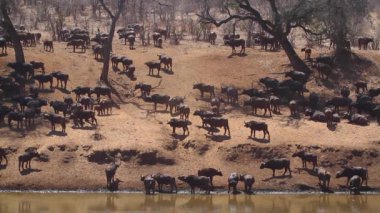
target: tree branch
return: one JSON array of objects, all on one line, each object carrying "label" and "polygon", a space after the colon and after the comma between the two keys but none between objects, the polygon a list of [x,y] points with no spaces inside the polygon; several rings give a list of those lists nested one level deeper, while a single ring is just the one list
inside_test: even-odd
[{"label": "tree branch", "polygon": [[226,8],[228,16],[228,17],[222,20],[218,21],[210,14],[210,10],[211,9],[207,8],[204,10],[202,15],[198,14],[197,15],[201,20],[201,22],[205,23],[209,23],[213,24],[218,27],[230,21],[235,19],[238,20],[251,20],[256,22],[259,23],[262,28],[269,33],[273,35],[274,33],[273,28],[274,30],[274,25],[270,21],[263,19],[259,12],[251,6],[248,0],[235,0],[238,4],[239,8],[240,8],[244,10],[249,14],[242,14],[244,15],[236,14],[232,14],[228,6]]},{"label": "tree branch", "polygon": [[[115,16],[113,15],[109,8],[105,5],[104,0],[99,0],[99,1],[102,6],[106,11],[111,18],[114,19]],[[120,4],[120,0],[119,0],[119,4]]]}]

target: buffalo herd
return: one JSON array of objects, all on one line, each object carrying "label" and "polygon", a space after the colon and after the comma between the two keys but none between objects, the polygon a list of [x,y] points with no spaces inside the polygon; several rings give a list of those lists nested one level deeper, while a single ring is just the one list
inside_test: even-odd
[{"label": "buffalo herd", "polygon": [[[223,176],[222,170],[209,167],[197,170],[197,174],[192,175],[177,176],[178,179],[191,187],[191,194],[195,194],[195,187],[204,190],[208,195],[214,188],[213,179],[217,176]],[[159,172],[155,174],[140,176],[144,186],[146,194],[155,194],[156,188],[156,182],[158,186],[158,192],[164,192],[177,193],[177,189],[176,178],[167,174]],[[343,178],[341,177],[347,178],[346,186],[350,192],[357,194],[362,188],[363,182],[367,187],[368,175],[368,169],[363,167],[353,167],[345,166],[335,174],[336,179]],[[329,190],[329,187],[331,179],[331,173],[324,168],[317,166],[317,155],[301,150],[294,153],[292,157],[299,157],[302,161],[302,167],[307,168],[306,162],[311,162],[313,166],[309,173],[317,178],[318,178],[318,183],[323,190]],[[238,193],[237,186],[240,180],[244,185],[244,192],[249,194],[253,192],[252,187],[255,182],[254,176],[250,174],[241,174],[237,172],[232,172],[227,178],[228,194],[233,189],[232,193]],[[276,176],[275,170],[284,170],[283,174],[279,177],[284,177],[287,172],[290,178],[292,175],[292,171],[290,165],[290,160],[286,158],[274,158],[261,163],[259,167],[261,169],[268,169],[272,170],[272,177]],[[108,188],[113,182],[116,171],[120,164],[112,163],[105,168],[105,170]],[[164,185],[171,187],[167,192],[162,189]]]},{"label": "buffalo herd", "polygon": [[[341,95],[322,101],[320,95],[307,89],[306,84],[311,78],[311,73],[294,70],[283,73],[285,80],[280,80],[269,77],[259,78],[259,83],[263,85],[263,89],[256,88],[242,89],[232,86],[222,86],[220,91],[225,97],[217,96],[217,86],[205,83],[195,83],[192,89],[200,91],[200,99],[204,99],[206,93],[211,106],[211,110],[196,109],[192,115],[201,117],[203,127],[212,135],[217,128],[224,128],[224,135],[231,137],[230,127],[228,118],[223,117],[220,108],[221,104],[239,105],[239,96],[244,95],[250,97],[243,102],[243,106],[252,108],[252,115],[258,115],[258,110],[262,110],[262,116],[271,116],[281,113],[280,106],[284,105],[290,108],[290,116],[296,116],[303,113],[312,120],[320,122],[326,122],[328,126],[336,125],[342,119],[348,119],[349,123],[360,125],[368,125],[370,121],[368,115],[376,118],[380,124],[380,107],[373,99],[380,94],[380,88],[367,88],[367,82],[360,80],[353,83],[357,97],[355,101],[350,98],[350,89],[346,87],[341,88]],[[112,113],[113,102],[111,96],[112,92],[111,88],[104,86],[88,87],[78,86],[70,91],[75,94],[75,100],[70,97],[65,97],[61,100],[48,101],[39,97],[39,92],[45,90],[46,84],[52,91],[56,80],[55,88],[65,90],[70,76],[61,71],[46,72],[44,62],[32,61],[28,63],[10,63],[6,66],[14,70],[8,77],[0,77],[0,98],[5,95],[10,96],[13,104],[11,108],[0,103],[0,123],[7,115],[9,128],[15,121],[18,128],[30,126],[34,122],[34,118],[40,115],[51,124],[51,131],[56,132],[56,125],[60,125],[62,133],[66,134],[66,124],[71,118],[75,127],[83,128],[86,121],[95,127],[98,123],[96,117]],[[192,124],[189,118],[191,109],[185,102],[185,97],[174,97],[164,94],[151,94],[154,87],[145,83],[137,83],[133,89],[141,91],[141,97],[144,102],[152,103],[155,112],[160,104],[173,115],[178,114],[180,118],[171,118],[167,123],[176,135],[176,128],[182,128],[184,136],[190,134],[188,126]],[[97,43],[92,48],[96,60],[102,60],[104,52],[104,45],[110,35],[97,33],[94,38],[90,38],[88,30],[76,28],[71,30],[62,30],[59,34],[59,40],[67,42],[67,47],[72,47],[74,53],[79,48],[84,53],[92,41]],[[197,175],[179,176],[179,180],[189,185],[193,194],[195,188],[203,189],[208,193],[214,188],[213,181],[214,176],[222,176],[222,171],[212,168],[205,168],[198,171]],[[318,77],[322,80],[328,80],[334,72],[334,57],[322,56],[313,59],[311,56],[312,50],[306,47],[301,50],[305,53],[305,60],[311,63],[310,67],[318,73]],[[306,168],[308,163],[312,163],[314,173],[322,187],[329,187],[331,174],[325,169],[317,166],[317,155],[302,150],[294,153],[292,157],[299,157],[302,161],[302,166]],[[141,180],[144,185],[146,194],[154,194],[157,181],[159,191],[163,190],[163,185],[170,185],[170,192],[177,191],[176,179],[166,174],[158,174],[141,176]],[[368,169],[360,167],[346,167],[337,173],[336,178],[346,177],[351,192],[357,192],[364,181],[368,181]],[[153,77],[155,69],[160,77],[160,70],[172,72],[173,58],[165,54],[159,54],[157,60],[150,60],[145,63],[149,70],[148,75]],[[232,188],[235,193],[239,181],[243,182],[245,191],[250,192],[255,181],[252,175],[234,172],[228,178],[228,192]],[[129,48],[133,51],[136,36],[142,32],[143,28],[139,23],[118,30],[119,39],[124,39],[124,43],[129,43]],[[262,163],[259,169],[271,169],[275,177],[275,170],[284,169],[283,176],[287,173],[291,176],[290,160],[285,158],[274,158]],[[263,50],[276,50],[280,48],[279,42],[274,37],[269,37],[262,33],[255,33],[254,38],[255,43],[259,44]],[[120,62],[123,66],[123,71],[133,76],[135,69],[132,59],[125,56],[112,55],[111,59],[113,70],[117,70]],[[250,137],[256,138],[256,131],[263,131],[263,137],[270,141],[268,123],[252,120],[241,124],[250,129]],[[236,33],[223,36],[224,44],[232,47],[232,53],[236,55],[236,48],[241,47],[240,54],[245,54],[246,42]],[[41,156],[34,149],[19,156],[19,171],[30,168],[30,163],[33,158]],[[19,36],[25,46],[35,46],[41,38],[41,34],[18,31]],[[161,48],[165,39],[171,34],[163,29],[156,29],[152,35],[155,46]],[[114,176],[120,164],[113,163],[105,169],[108,189],[115,181]],[[7,46],[11,44],[11,39],[6,36],[0,35],[0,45],[3,55],[7,50]],[[359,49],[367,49],[369,43],[374,42],[372,38],[358,38]],[[31,81],[38,81],[38,89],[31,85],[28,93],[21,95],[17,91],[26,86]],[[43,44],[44,50],[54,52],[53,41],[45,40]],[[217,37],[216,32],[211,32],[208,38],[210,43],[214,45]],[[7,164],[6,151],[0,148],[0,160],[5,159]],[[42,112],[41,108],[50,106],[55,113],[48,113]],[[310,92],[309,98],[304,96],[306,92]],[[100,99],[104,95],[109,99]],[[344,107],[345,113],[341,113]]]}]

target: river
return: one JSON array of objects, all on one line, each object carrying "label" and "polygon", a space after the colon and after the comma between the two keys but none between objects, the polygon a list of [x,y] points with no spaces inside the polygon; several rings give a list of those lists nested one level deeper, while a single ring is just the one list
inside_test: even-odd
[{"label": "river", "polygon": [[175,195],[163,194],[157,194],[154,196],[146,196],[142,194],[135,193],[71,193],[67,192],[61,193],[45,193],[5,192],[0,194],[0,213],[20,213],[43,212],[66,213],[103,212],[129,212],[134,213],[145,212],[170,213],[174,212],[187,213],[200,213],[213,212],[217,213],[232,212],[242,212],[246,213],[259,212],[277,212],[281,213],[288,212],[295,213],[316,212],[320,213],[329,212],[380,212],[380,195],[358,195],[354,196],[345,194],[340,195],[322,194],[307,195],[303,194],[298,195],[286,194],[232,195],[199,195],[179,194]]}]

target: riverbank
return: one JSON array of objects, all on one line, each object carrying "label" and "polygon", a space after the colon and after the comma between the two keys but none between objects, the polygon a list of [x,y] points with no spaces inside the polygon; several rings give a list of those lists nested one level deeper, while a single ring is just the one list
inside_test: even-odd
[{"label": "riverbank", "polygon": [[[132,153],[131,149],[94,150],[84,146],[50,145],[47,149],[35,147],[40,152],[41,157],[32,161],[32,169],[19,172],[17,168],[17,157],[18,149],[10,147],[6,149],[14,151],[8,155],[9,164],[4,167],[4,161],[0,174],[0,190],[30,190],[87,191],[107,191],[104,170],[110,160],[117,159],[122,163],[115,176],[116,180],[113,190],[124,192],[143,192],[143,184],[140,180],[140,175],[153,174],[161,172],[177,177],[183,175],[196,174],[196,170],[190,171],[181,165],[188,163],[175,161],[175,165],[163,165],[157,158],[163,158],[162,152],[153,158],[148,158],[152,164],[147,164],[141,156],[150,155],[143,151],[135,150],[136,154],[128,156],[124,153]],[[222,177],[218,176],[214,177],[215,193],[220,194],[226,193],[228,176],[231,172],[238,171],[253,174],[255,178],[254,192],[267,194],[280,192],[287,193],[321,193],[317,178],[311,169],[305,169],[298,167],[302,162],[298,159],[289,157],[292,161],[292,176],[287,175],[282,176],[282,171],[277,171],[277,176],[272,177],[272,170],[259,170],[260,160],[251,155],[254,148],[256,154],[264,152],[260,155],[268,155],[263,151],[268,148],[250,144],[244,144],[232,148],[227,151]],[[360,157],[355,156],[347,158],[347,165],[362,165],[370,159],[371,165],[367,166],[369,173],[368,187],[362,189],[371,193],[378,193],[380,190],[377,173],[378,164],[375,158],[370,157],[375,151],[355,149],[354,151],[343,147],[338,148],[328,147],[325,151],[318,149],[314,151],[327,154],[330,158],[320,163],[334,162],[333,159],[342,159],[351,153],[361,153]],[[345,186],[346,178],[336,179],[334,174],[341,168],[339,164],[333,165],[328,168],[332,175],[329,193],[338,192],[349,192]],[[268,151],[277,155],[280,149],[291,156],[292,151],[286,151],[286,147],[290,149],[291,145],[272,146]],[[189,191],[188,185],[178,180],[177,185],[180,190]],[[232,161],[227,159],[237,151],[240,156]],[[238,190],[243,190],[243,184],[241,181],[238,185]],[[223,156],[222,151],[217,152]],[[249,150],[244,152],[240,149]]]}]

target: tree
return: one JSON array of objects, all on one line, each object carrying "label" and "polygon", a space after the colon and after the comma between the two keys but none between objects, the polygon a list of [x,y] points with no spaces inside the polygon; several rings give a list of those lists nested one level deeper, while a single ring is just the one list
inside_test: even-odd
[{"label": "tree", "polygon": [[364,20],[363,20],[368,14],[368,0],[324,0],[326,5],[325,9],[320,11],[320,15],[316,17],[318,23],[324,23],[318,27],[323,26],[327,29],[324,30],[329,38],[333,40],[336,45],[335,54],[336,58],[336,62],[341,65],[347,65],[347,63],[350,59],[351,54],[345,47],[345,40],[350,36],[354,37],[356,33],[354,28],[361,26]]},{"label": "tree", "polygon": [[16,62],[24,63],[25,59],[22,45],[21,44],[19,36],[15,29],[9,16],[9,9],[11,5],[7,4],[12,2],[8,0],[0,0],[0,9],[2,18],[1,23],[1,24],[11,38],[13,45],[15,53],[15,56]]},{"label": "tree", "polygon": [[320,1],[310,0],[290,0],[286,1],[270,0],[257,0],[253,1],[247,0],[229,0],[225,2],[225,7],[226,15],[225,13],[220,21],[218,21],[211,14],[209,6],[203,9],[202,14],[198,14],[198,15],[203,23],[211,23],[219,27],[220,26],[233,20],[251,20],[255,22],[266,32],[278,40],[288,57],[290,62],[294,69],[310,73],[310,69],[297,54],[287,37],[294,28],[301,28],[306,32],[311,32],[307,26],[319,9],[323,8]]},{"label": "tree", "polygon": [[107,83],[108,83],[109,63],[110,59],[110,55],[112,48],[112,43],[115,31],[116,24],[125,5],[126,0],[118,0],[117,9],[116,13],[114,15],[111,11],[105,4],[104,0],[99,0],[99,2],[103,8],[108,14],[111,19],[111,25],[110,27],[108,40],[105,43],[103,49],[103,66],[101,74],[100,79],[101,80]]}]

